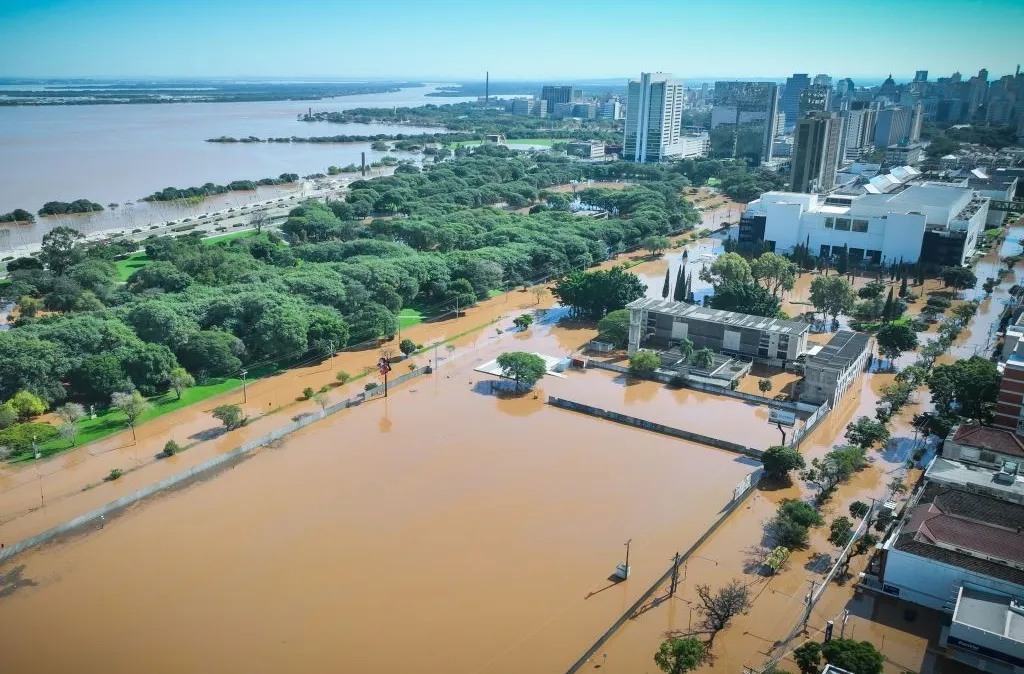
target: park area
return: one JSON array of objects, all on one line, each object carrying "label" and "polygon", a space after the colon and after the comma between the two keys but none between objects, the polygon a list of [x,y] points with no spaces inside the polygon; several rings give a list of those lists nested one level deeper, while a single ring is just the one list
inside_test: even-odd
[{"label": "park area", "polygon": [[[574,396],[586,388],[604,388],[610,404],[625,391],[602,372],[572,373],[565,380],[546,376],[532,392],[512,396],[472,369],[509,349],[569,354],[584,334],[540,321],[527,331],[485,331],[467,337],[439,369],[378,398],[309,427],[210,481],[158,497],[121,515],[86,537],[30,552],[1,568],[0,619],[8,628],[5,664],[16,672],[48,672],[100,666],[107,672],[136,672],[144,652],[147,671],[394,671],[394,660],[379,655],[393,647],[396,626],[410,626],[402,640],[415,655],[418,673],[562,671],[666,570],[674,552],[689,547],[730,502],[734,489],[757,465],[743,457],[547,406],[546,395]],[[608,578],[625,556],[625,541],[631,540],[630,579],[617,584]],[[62,648],[39,649],[34,636],[45,630]],[[639,415],[647,405],[643,394],[627,405]],[[141,612],[161,618],[138,621]]]}]

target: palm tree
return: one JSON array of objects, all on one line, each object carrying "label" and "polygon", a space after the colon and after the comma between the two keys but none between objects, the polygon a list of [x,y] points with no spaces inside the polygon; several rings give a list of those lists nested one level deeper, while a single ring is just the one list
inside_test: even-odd
[{"label": "palm tree", "polygon": [[692,357],[694,353],[694,345],[692,341],[685,337],[680,341],[678,343],[678,347],[683,363],[688,362]]},{"label": "palm tree", "polygon": [[692,360],[694,367],[701,369],[708,369],[713,366],[715,358],[714,357],[714,352],[708,348],[702,348],[693,354]]}]

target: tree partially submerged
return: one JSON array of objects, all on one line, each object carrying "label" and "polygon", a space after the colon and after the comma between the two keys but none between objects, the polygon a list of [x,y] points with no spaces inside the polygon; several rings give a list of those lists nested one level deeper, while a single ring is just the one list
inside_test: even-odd
[{"label": "tree partially submerged", "polygon": [[735,616],[747,613],[752,604],[749,589],[739,581],[734,579],[715,593],[706,585],[697,585],[696,590],[700,603],[697,610],[703,615],[703,625],[711,634],[712,641],[717,633],[728,626]]},{"label": "tree partially submerged", "polygon": [[778,481],[788,480],[790,471],[803,469],[805,465],[804,459],[798,450],[788,446],[779,445],[770,447],[762,453],[762,461],[765,472],[769,477]]},{"label": "tree partially submerged", "polygon": [[546,374],[546,363],[542,358],[534,354],[522,352],[507,352],[500,355],[497,359],[497,363],[502,372],[502,376],[514,380],[517,392],[524,387],[529,389]]},{"label": "tree partially submerged", "polygon": [[655,662],[661,671],[667,674],[684,674],[695,669],[706,661],[708,656],[706,646],[697,639],[690,637],[683,638],[672,636],[663,641],[654,657]]}]

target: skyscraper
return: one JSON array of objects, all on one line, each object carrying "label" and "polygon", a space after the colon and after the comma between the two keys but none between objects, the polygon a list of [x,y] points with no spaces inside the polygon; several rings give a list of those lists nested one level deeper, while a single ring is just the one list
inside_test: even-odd
[{"label": "skyscraper", "polygon": [[798,117],[797,122],[807,114],[812,111],[825,111],[829,109],[829,105],[831,94],[831,88],[826,85],[815,84],[806,88],[801,92],[798,103]]},{"label": "skyscraper", "polygon": [[913,118],[913,110],[903,106],[892,106],[879,109],[875,128],[874,143],[877,148],[883,149],[891,145],[904,143],[908,141],[912,130]]},{"label": "skyscraper", "polygon": [[795,192],[809,192],[826,193],[834,187],[837,167],[842,123],[838,116],[833,113],[820,111],[812,111],[797,123],[794,139],[791,180],[791,190]]},{"label": "skyscraper", "polygon": [[830,87],[832,82],[831,76],[824,74],[817,74],[813,80],[813,85],[817,86],[821,86]]},{"label": "skyscraper", "polygon": [[681,127],[684,92],[681,80],[674,79],[668,73],[642,73],[640,80],[629,80],[623,151],[623,159],[639,162],[659,162],[681,155]]},{"label": "skyscraper", "polygon": [[542,87],[541,100],[547,102],[547,110],[548,114],[554,113],[557,103],[572,103],[577,97],[577,93],[573,86],[564,86],[546,85]]},{"label": "skyscraper", "polygon": [[806,87],[810,86],[811,81],[807,73],[802,74],[795,74],[787,79],[781,101],[780,107],[786,115],[786,129],[793,129],[799,116],[798,113],[800,95]]},{"label": "skyscraper", "polygon": [[928,82],[928,70],[919,70],[915,72],[914,82]]},{"label": "skyscraper", "polygon": [[775,123],[778,111],[778,85],[770,82],[730,82],[715,82],[714,101],[711,120],[711,152],[714,157],[730,157],[747,159],[755,166],[771,159],[773,138],[775,134]]}]

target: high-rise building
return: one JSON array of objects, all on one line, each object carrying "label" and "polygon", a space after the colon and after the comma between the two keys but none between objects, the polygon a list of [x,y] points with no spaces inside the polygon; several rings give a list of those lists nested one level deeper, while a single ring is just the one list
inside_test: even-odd
[{"label": "high-rise building", "polygon": [[891,145],[904,143],[908,141],[911,132],[913,111],[903,106],[893,106],[880,109],[877,116],[874,135],[874,143],[875,147],[883,149]]},{"label": "high-rise building", "polygon": [[600,119],[617,120],[621,119],[621,102],[617,99],[610,99],[602,104],[599,113]]},{"label": "high-rise building", "polygon": [[819,86],[831,87],[832,77],[826,74],[817,74],[813,79],[812,85]]},{"label": "high-rise building", "polygon": [[906,143],[915,143],[919,141],[923,124],[923,111],[924,107],[922,103],[918,102],[912,107],[911,119],[907,135]]},{"label": "high-rise building", "polygon": [[914,82],[928,82],[928,70],[917,70],[915,73]]},{"label": "high-rise building", "polygon": [[681,152],[680,136],[684,93],[682,81],[673,78],[668,73],[641,73],[640,80],[629,80],[623,151],[623,159],[639,162],[660,162],[672,157],[678,157]]},{"label": "high-rise building", "polygon": [[887,98],[891,102],[897,102],[899,94],[898,88],[890,74],[880,87],[877,94],[877,97],[882,98]]},{"label": "high-rise building", "polygon": [[803,74],[795,74],[787,79],[779,108],[786,114],[786,128],[790,129],[794,127],[798,118],[799,104],[800,95],[804,89],[811,85],[811,80],[806,73]]},{"label": "high-rise building", "polygon": [[844,161],[857,161],[867,147],[865,128],[868,123],[874,124],[874,118],[870,108],[851,109],[844,110],[839,113],[843,124],[839,152],[840,163]]},{"label": "high-rise building", "polygon": [[547,110],[550,114],[555,110],[555,106],[559,103],[572,103],[578,96],[574,87],[566,85],[546,85],[542,87],[541,100],[547,101]]},{"label": "high-rise building", "polygon": [[776,134],[775,126],[778,109],[778,85],[770,82],[730,82],[715,82],[715,98],[711,121],[711,156],[741,158],[746,159],[755,166],[772,159],[772,139]]},{"label": "high-rise building", "polygon": [[822,111],[813,111],[797,122],[794,138],[791,179],[791,188],[792,192],[817,193],[826,193],[834,187],[838,162],[842,121],[836,114]]},{"label": "high-rise building", "polygon": [[828,85],[815,84],[806,88],[801,92],[798,103],[798,117],[797,122],[804,117],[808,113],[814,111],[828,111],[831,93],[831,89]]}]

